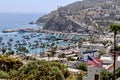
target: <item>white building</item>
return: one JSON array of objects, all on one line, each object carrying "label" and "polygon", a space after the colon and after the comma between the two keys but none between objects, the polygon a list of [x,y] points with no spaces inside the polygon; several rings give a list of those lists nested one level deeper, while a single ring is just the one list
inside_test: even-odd
[{"label": "white building", "polygon": [[[103,62],[103,66],[101,68],[92,66],[88,66],[88,68],[87,75],[83,77],[83,80],[100,80],[100,72],[105,69],[109,71],[110,72],[112,72],[114,67],[113,66],[113,58],[111,57],[101,57],[101,59]],[[116,68],[115,68],[116,70],[119,66],[120,68],[120,55],[116,61]]]},{"label": "white building", "polygon": [[94,49],[102,49],[104,46],[105,45],[97,43],[95,44],[87,42],[83,42],[82,47],[85,48],[89,48],[87,47]]},{"label": "white building", "polygon": [[95,67],[91,66],[88,66],[87,76],[85,76],[84,75],[83,80],[99,80],[100,76],[100,72],[104,69],[102,68]]}]

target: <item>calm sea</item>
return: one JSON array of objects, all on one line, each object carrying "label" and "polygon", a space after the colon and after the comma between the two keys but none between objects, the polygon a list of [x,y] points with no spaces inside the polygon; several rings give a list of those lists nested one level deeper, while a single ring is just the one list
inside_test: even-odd
[{"label": "calm sea", "polygon": [[26,27],[34,28],[32,27],[39,27],[35,25],[29,25],[29,22],[34,21],[35,21],[41,16],[43,15],[41,14],[27,14],[13,13],[0,13],[0,33],[2,30],[9,29],[16,29]]}]

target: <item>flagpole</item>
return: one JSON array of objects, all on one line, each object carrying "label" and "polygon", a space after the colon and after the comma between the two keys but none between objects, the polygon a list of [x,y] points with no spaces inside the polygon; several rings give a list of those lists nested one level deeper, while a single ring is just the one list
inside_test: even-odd
[{"label": "flagpole", "polygon": [[[87,57],[87,74],[88,72],[88,55]],[[87,75],[88,77],[88,74]]]}]

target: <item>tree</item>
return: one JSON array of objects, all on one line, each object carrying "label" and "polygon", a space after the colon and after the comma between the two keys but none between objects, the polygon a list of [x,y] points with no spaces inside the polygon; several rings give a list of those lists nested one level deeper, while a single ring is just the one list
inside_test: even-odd
[{"label": "tree", "polygon": [[39,47],[40,47],[41,51],[39,52],[43,53],[44,52],[43,49],[44,49],[46,45],[43,43],[41,43]]},{"label": "tree", "polygon": [[85,63],[81,62],[82,63],[78,64],[77,68],[84,71],[87,71],[87,67]]},{"label": "tree", "polygon": [[7,72],[1,71],[0,72],[0,79],[8,79],[8,76]]},{"label": "tree", "polygon": [[59,53],[58,58],[65,58],[66,57],[65,53]]},{"label": "tree", "polygon": [[116,78],[120,77],[120,66],[117,70],[116,68],[115,75],[116,73]]},{"label": "tree", "polygon": [[78,48],[81,48],[82,44],[84,40],[81,38],[79,38],[78,41]]},{"label": "tree", "polygon": [[6,53],[8,55],[14,55],[15,52],[12,50]]},{"label": "tree", "polygon": [[0,54],[0,63],[1,67],[0,65],[0,70],[7,71],[5,72],[9,72],[10,69],[14,69],[18,70],[18,68],[22,66],[22,62],[16,59],[5,55],[6,56],[1,56]]},{"label": "tree", "polygon": [[10,80],[17,75],[17,70],[13,69],[10,69],[9,73],[8,71],[9,78]]},{"label": "tree", "polygon": [[113,79],[114,80],[115,80],[115,67],[116,63],[115,65],[116,61],[116,51],[115,53],[116,49],[116,37],[118,30],[120,33],[120,24],[116,23],[112,23],[110,26],[110,30],[114,32],[114,54],[113,52],[114,64],[113,62],[114,65],[113,76],[114,74]]},{"label": "tree", "polygon": [[48,53],[46,54],[48,58],[48,62],[50,60],[51,54],[52,53]]},{"label": "tree", "polygon": [[11,79],[15,79],[15,80],[20,79],[23,80],[21,79],[32,80],[64,80],[64,76],[63,73],[64,69],[65,69],[63,65],[62,65],[58,62],[50,62],[43,60],[40,61],[39,59],[38,61],[30,62],[27,64],[19,68],[18,73],[17,71],[17,76],[12,76],[14,77]]},{"label": "tree", "polygon": [[102,72],[101,70],[100,76],[100,80],[110,80],[111,77],[112,79],[112,73],[109,72],[105,70],[103,70]]},{"label": "tree", "polygon": [[51,68],[51,76],[53,76],[53,79],[51,80],[64,80],[64,76],[60,70],[59,68],[54,66],[54,67]]},{"label": "tree", "polygon": [[67,49],[68,51],[70,48],[70,44],[68,42]]},{"label": "tree", "polygon": [[63,72],[65,79],[70,75],[70,73],[67,69],[63,71]]},{"label": "tree", "polygon": [[105,54],[105,50],[104,49],[100,49],[98,50],[99,56],[100,58],[100,56]]},{"label": "tree", "polygon": [[17,49],[20,53],[24,54],[29,52],[27,48],[23,46],[19,46]]},{"label": "tree", "polygon": [[[1,60],[4,59],[6,60],[4,60],[5,64],[0,64],[1,65],[6,65],[6,68],[9,68],[9,70],[5,71],[7,70],[2,69],[2,66],[0,66],[0,79],[4,79],[17,80],[24,80],[22,79],[29,80],[65,80],[65,78],[66,78],[71,74],[66,69],[64,65],[58,62],[52,61],[54,62],[50,62],[43,60],[38,60],[31,62],[26,63],[28,64],[23,65],[16,69],[17,68],[13,68],[15,67],[14,63],[15,63],[17,67],[18,64],[16,64],[20,62],[12,62],[13,63],[13,67],[10,63],[12,60],[8,59],[9,57],[4,56],[4,57],[5,58],[1,57],[3,58],[0,58],[0,62],[4,62]],[[9,64],[7,65],[6,62],[8,62]],[[13,60],[14,61],[14,60],[12,57]]]},{"label": "tree", "polygon": [[4,47],[3,46],[2,50],[3,55],[5,53],[7,49]]},{"label": "tree", "polygon": [[52,43],[50,47],[51,47],[51,50],[50,51],[53,57],[53,61],[54,59],[54,57],[56,53],[57,47],[55,44],[56,43]]},{"label": "tree", "polygon": [[83,76],[87,75],[86,74],[86,72],[82,72],[78,74],[77,73],[76,80],[83,80]]}]

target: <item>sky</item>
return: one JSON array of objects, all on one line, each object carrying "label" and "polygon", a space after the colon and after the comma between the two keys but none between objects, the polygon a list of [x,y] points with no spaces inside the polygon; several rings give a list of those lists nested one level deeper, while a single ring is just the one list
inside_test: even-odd
[{"label": "sky", "polygon": [[63,6],[67,5],[76,1],[82,1],[80,0],[0,0],[0,13],[47,13],[53,10],[57,9],[57,6]]}]

